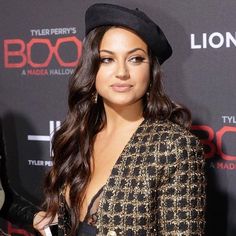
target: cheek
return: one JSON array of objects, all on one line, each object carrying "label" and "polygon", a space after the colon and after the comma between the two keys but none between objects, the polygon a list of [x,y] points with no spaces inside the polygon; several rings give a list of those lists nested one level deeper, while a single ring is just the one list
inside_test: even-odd
[{"label": "cheek", "polygon": [[140,68],[140,70],[139,71],[135,71],[133,75],[134,77],[135,75],[134,79],[136,76],[136,80],[139,85],[142,89],[146,91],[147,87],[148,88],[150,80],[150,71],[149,67],[143,67],[145,68]]},{"label": "cheek", "polygon": [[104,76],[104,73],[100,71],[99,70],[96,76],[95,85],[96,90],[100,93],[100,91],[103,91],[105,86],[108,81],[106,78],[106,76]]},{"label": "cheek", "polygon": [[96,88],[101,86],[99,85],[103,83],[104,83],[102,74],[104,73],[100,70],[102,69],[100,67],[99,69],[96,76],[95,82],[95,86]]},{"label": "cheek", "polygon": [[149,69],[142,71],[142,75],[141,73],[139,79],[140,81],[139,86],[140,90],[139,90],[142,95],[146,94],[147,91],[149,87],[150,81],[150,74]]},{"label": "cheek", "polygon": [[99,83],[105,83],[109,81],[109,77],[110,79],[112,75],[112,70],[111,68],[107,69],[109,68],[100,67],[97,73],[96,78],[96,84]]}]

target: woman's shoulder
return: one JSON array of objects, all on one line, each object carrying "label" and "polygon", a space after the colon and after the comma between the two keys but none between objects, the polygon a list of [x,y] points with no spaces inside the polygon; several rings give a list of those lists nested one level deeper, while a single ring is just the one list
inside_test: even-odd
[{"label": "woman's shoulder", "polygon": [[147,129],[150,135],[155,136],[159,136],[159,140],[165,141],[163,140],[165,140],[180,144],[181,145],[187,145],[187,143],[191,145],[198,145],[200,141],[199,141],[198,137],[193,134],[187,129],[179,125],[168,120],[157,120],[153,121],[148,121],[147,124]]},{"label": "woman's shoulder", "polygon": [[200,142],[198,138],[188,130],[184,128],[179,125],[167,120],[164,121],[160,121],[148,122],[148,128],[150,131],[150,135],[149,143],[153,148],[158,155],[162,157],[160,160],[164,163],[168,163],[174,165],[187,161],[192,161],[196,163],[204,163],[204,154],[203,147]]}]

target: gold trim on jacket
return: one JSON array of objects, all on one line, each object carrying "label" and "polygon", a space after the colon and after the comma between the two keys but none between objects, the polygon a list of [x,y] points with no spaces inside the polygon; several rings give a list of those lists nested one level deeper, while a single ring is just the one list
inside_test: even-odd
[{"label": "gold trim on jacket", "polygon": [[104,188],[100,204],[98,210],[98,216],[97,227],[100,235],[106,235],[112,231],[119,235],[135,235],[139,236],[144,235],[150,236],[155,235],[171,236],[178,235],[204,235],[204,230],[205,220],[204,216],[205,204],[205,187],[204,164],[203,151],[198,139],[190,133],[179,126],[168,121],[163,122],[159,121],[155,122],[144,121],[135,133],[123,151],[112,170],[112,172]]}]

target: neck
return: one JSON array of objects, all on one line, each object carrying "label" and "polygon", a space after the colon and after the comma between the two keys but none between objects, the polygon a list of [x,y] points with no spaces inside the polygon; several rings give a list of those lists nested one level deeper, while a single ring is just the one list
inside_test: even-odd
[{"label": "neck", "polygon": [[123,106],[114,106],[110,104],[104,102],[104,105],[106,117],[106,122],[105,129],[108,131],[112,131],[118,128],[126,127],[128,125],[140,123],[143,121],[143,110],[142,101],[139,101],[134,104]]}]

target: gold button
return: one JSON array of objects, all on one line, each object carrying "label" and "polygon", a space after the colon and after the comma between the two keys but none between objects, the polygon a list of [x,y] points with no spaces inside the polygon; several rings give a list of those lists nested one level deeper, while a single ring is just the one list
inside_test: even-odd
[{"label": "gold button", "polygon": [[111,230],[109,232],[108,230],[107,236],[117,236],[116,232]]}]

